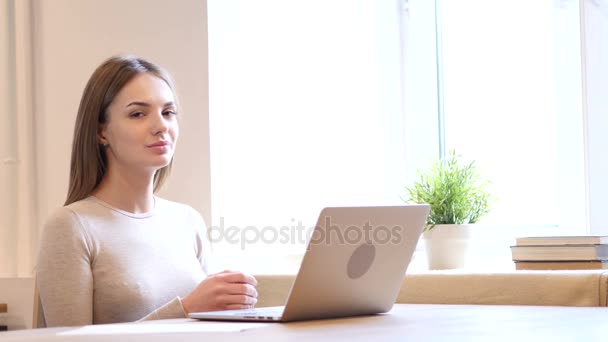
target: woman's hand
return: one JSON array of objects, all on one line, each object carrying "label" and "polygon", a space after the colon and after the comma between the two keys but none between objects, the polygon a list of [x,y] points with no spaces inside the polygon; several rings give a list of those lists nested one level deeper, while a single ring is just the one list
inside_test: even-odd
[{"label": "woman's hand", "polygon": [[228,310],[253,308],[257,300],[257,290],[256,292],[257,281],[253,276],[234,271],[225,271],[210,275],[197,286],[192,292],[182,299],[182,305],[187,314],[193,312]]}]

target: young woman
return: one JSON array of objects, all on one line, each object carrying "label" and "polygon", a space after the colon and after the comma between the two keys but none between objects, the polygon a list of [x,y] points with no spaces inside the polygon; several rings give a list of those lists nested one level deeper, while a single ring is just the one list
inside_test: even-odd
[{"label": "young woman", "polygon": [[179,133],[178,118],[179,108],[170,77],[161,67],[142,59],[133,57],[115,57],[106,61],[95,70],[84,90],[76,120],[72,150],[69,189],[65,206],[57,210],[46,222],[41,240],[37,269],[37,284],[47,326],[64,326],[184,317],[188,312],[248,308],[257,302],[256,280],[251,276],[238,272],[226,271],[208,276],[208,246],[205,223],[198,212],[188,206],[162,199],[154,195],[169,173]]}]

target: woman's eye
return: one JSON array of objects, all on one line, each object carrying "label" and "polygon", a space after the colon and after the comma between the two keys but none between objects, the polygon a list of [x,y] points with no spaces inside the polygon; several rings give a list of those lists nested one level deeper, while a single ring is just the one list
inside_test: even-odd
[{"label": "woman's eye", "polygon": [[173,110],[167,110],[163,112],[163,115],[169,116],[170,115],[177,115],[177,112]]},{"label": "woman's eye", "polygon": [[129,116],[133,118],[138,118],[143,116],[144,115],[143,112],[133,112],[135,113],[131,113]]}]

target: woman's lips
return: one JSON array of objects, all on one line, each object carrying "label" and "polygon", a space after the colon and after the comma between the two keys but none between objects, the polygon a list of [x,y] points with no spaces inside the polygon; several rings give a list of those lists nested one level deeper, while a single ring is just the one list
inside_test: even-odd
[{"label": "woman's lips", "polygon": [[154,143],[146,146],[158,153],[164,153],[168,151],[169,151],[170,147],[169,143],[165,141],[161,141],[161,142]]},{"label": "woman's lips", "polygon": [[148,147],[155,147],[164,146],[168,145],[168,142],[164,141],[161,141],[148,145]]}]

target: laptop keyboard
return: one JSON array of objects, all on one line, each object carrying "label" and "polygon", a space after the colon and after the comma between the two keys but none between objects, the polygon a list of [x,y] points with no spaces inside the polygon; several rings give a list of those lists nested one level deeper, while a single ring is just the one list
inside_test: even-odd
[{"label": "laptop keyboard", "polygon": [[284,310],[283,305],[278,307],[270,307],[258,308],[238,310],[234,310],[229,314],[236,316],[244,316],[265,317],[272,316],[274,317],[281,316]]}]

